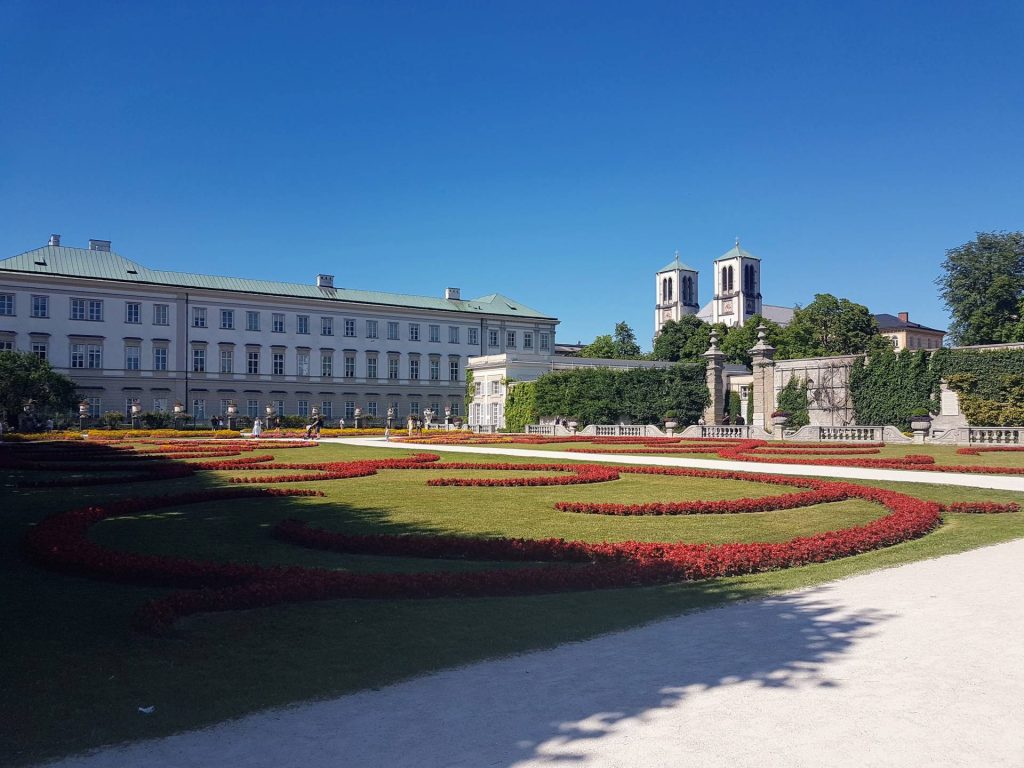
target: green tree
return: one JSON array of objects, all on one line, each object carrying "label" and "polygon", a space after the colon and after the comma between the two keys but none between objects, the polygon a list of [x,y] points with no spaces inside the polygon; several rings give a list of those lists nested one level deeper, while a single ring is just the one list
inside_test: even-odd
[{"label": "green tree", "polygon": [[789,417],[785,425],[788,428],[798,428],[809,424],[808,397],[808,384],[806,380],[801,380],[793,376],[780,391],[777,400],[777,411],[788,413]]},{"label": "green tree", "polygon": [[635,333],[631,327],[624,321],[615,324],[613,336],[613,342],[616,359],[636,359],[641,357],[641,349],[637,342]]},{"label": "green tree", "polygon": [[596,337],[590,344],[585,346],[578,352],[578,356],[584,358],[614,358],[616,349],[614,341],[611,335],[605,334]]},{"label": "green tree", "polygon": [[944,273],[936,280],[942,298],[952,317],[950,332],[954,343],[964,345],[998,343],[1024,340],[1024,231],[979,233],[974,240],[947,251],[942,267]]},{"label": "green tree", "polygon": [[17,416],[27,401],[33,401],[37,414],[68,412],[73,408],[77,400],[74,382],[69,378],[54,371],[49,363],[28,352],[0,351],[0,408],[5,421],[16,422]]},{"label": "green tree", "polygon": [[766,327],[766,342],[774,347],[783,331],[781,326],[772,321],[755,314],[745,322],[744,326],[729,329],[720,344],[720,348],[726,356],[726,360],[731,363],[740,364],[750,367],[752,362],[749,351],[758,341],[757,327],[762,324]]},{"label": "green tree", "polygon": [[697,361],[709,349],[712,326],[692,315],[687,315],[676,321],[671,320],[665,323],[655,340],[652,356],[653,359],[677,362],[682,361]]},{"label": "green tree", "polygon": [[867,307],[829,294],[816,294],[813,302],[802,308],[797,308],[792,321],[777,337],[777,359],[787,359],[864,353],[885,343],[878,333],[877,323]]}]

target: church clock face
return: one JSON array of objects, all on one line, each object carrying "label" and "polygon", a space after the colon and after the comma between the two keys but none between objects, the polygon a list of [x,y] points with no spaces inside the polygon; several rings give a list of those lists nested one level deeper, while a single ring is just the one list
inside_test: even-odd
[{"label": "church clock face", "polygon": [[722,305],[722,314],[733,314],[733,300],[725,300]]},{"label": "church clock face", "polygon": [[662,309],[662,320],[668,320],[672,319],[672,308],[668,307]]}]

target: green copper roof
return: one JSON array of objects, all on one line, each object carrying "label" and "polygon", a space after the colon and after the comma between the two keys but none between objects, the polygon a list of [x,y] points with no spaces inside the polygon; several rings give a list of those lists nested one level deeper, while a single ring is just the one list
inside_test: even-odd
[{"label": "green copper roof", "polygon": [[741,248],[737,238],[736,245],[717,259],[715,260],[718,261],[725,260],[739,257],[761,261],[758,257]]},{"label": "green copper roof", "polygon": [[673,261],[668,264],[658,271],[658,273],[679,270],[686,270],[696,272],[694,268],[680,261],[679,257],[677,253]]},{"label": "green copper roof", "polygon": [[311,285],[251,279],[205,275],[149,269],[116,253],[59,246],[45,246],[0,261],[0,271],[107,280],[185,288],[216,290],[370,304],[522,317],[555,319],[496,292],[476,299],[458,300],[343,288],[324,288]]}]

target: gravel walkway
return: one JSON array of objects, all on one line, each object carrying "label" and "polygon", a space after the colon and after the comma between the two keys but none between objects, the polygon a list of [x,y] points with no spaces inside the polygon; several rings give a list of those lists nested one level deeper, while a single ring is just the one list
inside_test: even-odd
[{"label": "gravel walkway", "polygon": [[177,768],[231,765],[268,768],[485,767],[570,766],[574,768],[693,766],[704,768],[924,766],[1023,766],[1024,750],[1024,540],[863,575],[782,596],[731,605],[553,649],[446,671],[383,689],[251,716],[207,729],[60,762],[62,768]]},{"label": "gravel walkway", "polygon": [[546,459],[553,463],[565,461],[582,461],[686,467],[745,472],[759,472],[792,475],[899,482],[908,482],[995,489],[1024,492],[1024,477],[1016,476],[973,474],[808,465],[799,465],[683,458],[672,456],[565,452],[561,451],[511,448],[496,446],[456,446],[390,442],[377,438],[324,438],[320,442],[407,450],[515,456]]}]

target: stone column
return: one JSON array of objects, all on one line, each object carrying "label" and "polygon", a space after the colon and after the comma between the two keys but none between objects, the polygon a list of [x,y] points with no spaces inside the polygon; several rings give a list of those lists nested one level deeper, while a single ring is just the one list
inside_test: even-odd
[{"label": "stone column", "polygon": [[749,350],[752,360],[754,412],[750,421],[752,425],[759,426],[770,432],[772,431],[771,414],[775,409],[774,364],[775,348],[766,343],[766,327],[762,324],[757,328],[758,340],[754,347]]},{"label": "stone column", "polygon": [[723,423],[726,405],[726,398],[724,374],[724,354],[717,347],[718,339],[717,332],[712,330],[710,339],[711,345],[708,351],[704,355],[707,362],[706,375],[706,381],[710,397],[710,401],[704,412],[704,421],[706,425],[715,425]]}]

